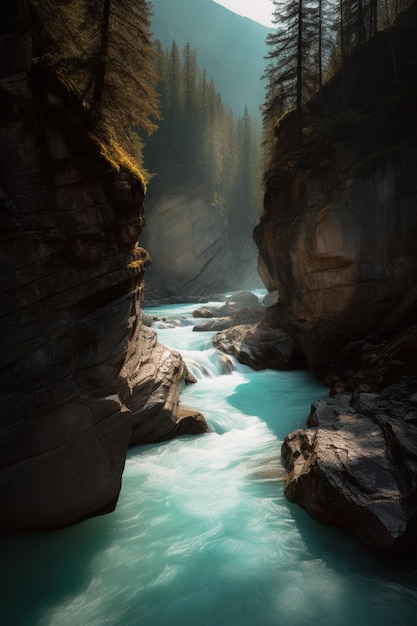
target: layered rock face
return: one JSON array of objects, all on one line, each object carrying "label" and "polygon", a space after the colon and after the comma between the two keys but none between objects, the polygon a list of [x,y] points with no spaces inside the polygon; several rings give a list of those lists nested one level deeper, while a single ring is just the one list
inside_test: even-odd
[{"label": "layered rock face", "polygon": [[197,191],[191,190],[185,191],[173,188],[171,195],[154,198],[147,208],[146,227],[143,237],[143,244],[152,256],[152,262],[147,279],[145,298],[147,303],[170,297],[189,301],[199,296],[205,296],[221,291],[261,287],[256,265],[256,249],[244,227],[240,233],[232,232],[227,215],[221,204],[210,201]]},{"label": "layered rock face", "polygon": [[291,182],[267,190],[265,212],[255,233],[260,252],[260,273],[267,287],[279,289],[281,303],[284,299],[299,324],[301,344],[308,363],[312,369],[347,342],[382,327],[402,324],[411,319],[416,306],[417,257],[414,243],[417,235],[417,182],[415,176],[417,161],[411,147],[381,163],[370,174],[357,172],[355,146],[332,146],[332,156],[321,167],[299,172]]},{"label": "layered rock face", "polygon": [[[416,10],[413,6],[392,33],[381,33],[346,64],[343,85],[337,77],[323,91],[320,102],[314,102],[307,106],[301,129],[294,115],[288,115],[276,128],[277,141],[275,158],[267,177],[264,215],[253,233],[260,253],[259,270],[267,289],[279,289],[281,305],[284,301],[299,326],[299,338],[309,366],[314,369],[347,342],[382,328],[394,328],[414,321],[417,308],[417,253],[414,244],[417,232],[416,128],[415,117],[416,48],[415,39]],[[392,54],[395,58],[397,74],[393,70]]]},{"label": "layered rock face", "polygon": [[[143,184],[138,177],[111,164],[84,130],[76,107],[51,77],[32,67],[32,45],[29,37],[12,31],[0,37],[0,263],[1,271],[0,460],[0,527],[7,528],[55,527],[73,523],[86,517],[114,509],[119,491],[127,446],[133,444],[156,441],[184,432],[178,417],[179,387],[190,377],[179,355],[157,344],[154,333],[141,325],[140,307],[147,254],[135,245],[143,224]],[[191,420],[190,432],[196,429],[191,411],[183,415]]]},{"label": "layered rock face", "polygon": [[[228,223],[220,205],[210,204],[198,196],[180,193],[161,199],[147,214],[147,228],[144,234],[144,244],[149,251],[152,258],[151,276],[155,274],[174,290],[181,293],[206,294],[223,288],[226,283],[231,264],[231,256],[228,239]],[[164,227],[160,228],[161,223]]]}]

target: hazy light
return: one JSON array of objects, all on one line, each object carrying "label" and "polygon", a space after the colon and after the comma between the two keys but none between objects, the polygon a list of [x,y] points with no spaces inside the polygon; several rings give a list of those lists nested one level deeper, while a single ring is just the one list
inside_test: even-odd
[{"label": "hazy light", "polygon": [[272,20],[273,5],[272,0],[214,0],[215,2],[240,15],[247,17],[264,25],[268,26],[272,26],[271,18]]}]

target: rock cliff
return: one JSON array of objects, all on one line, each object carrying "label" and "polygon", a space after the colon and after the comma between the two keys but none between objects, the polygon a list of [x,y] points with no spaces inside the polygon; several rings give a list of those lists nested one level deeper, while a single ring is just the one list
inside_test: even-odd
[{"label": "rock cliff", "polygon": [[147,301],[155,285],[161,285],[161,297],[166,296],[173,291],[188,299],[192,296],[206,296],[215,292],[247,287],[253,288],[260,283],[256,268],[256,248],[250,240],[250,234],[230,232],[231,227],[223,205],[205,199],[205,194],[195,190],[183,190],[173,188],[169,195],[156,196],[147,208],[146,223],[147,227],[143,236],[143,244],[152,256],[152,265],[149,271],[145,296]]},{"label": "rock cliff", "polygon": [[[288,114],[276,128],[277,141],[274,161],[267,175],[264,213],[254,235],[259,251],[259,271],[268,290],[279,289],[281,308],[284,302],[298,324],[298,337],[309,366],[318,372],[320,364],[347,342],[376,330],[401,326],[413,320],[417,309],[417,256],[414,244],[417,232],[416,128],[415,117],[416,78],[415,7],[391,34],[381,33],[346,63],[343,87],[338,76],[323,91],[318,102],[311,102],[304,114],[302,132],[297,131],[294,115]],[[396,72],[392,71],[392,45],[395,51]]]},{"label": "rock cliff", "polygon": [[343,75],[336,76],[302,112],[302,127],[293,112],[286,115],[276,126],[276,153],[266,177],[265,211],[253,234],[259,250],[259,271],[268,290],[279,289],[279,301],[267,310],[264,323],[287,332],[293,337],[309,368],[331,387],[331,396],[314,406],[306,429],[288,435],[281,452],[288,472],[285,490],[288,498],[304,507],[310,515],[322,522],[334,524],[372,548],[393,554],[416,551],[417,503],[417,410],[416,406],[417,372],[415,325],[417,310],[417,251],[415,245],[417,230],[417,129],[415,112],[417,71],[417,4],[413,3],[390,32],[382,32],[347,59]]},{"label": "rock cliff", "polygon": [[165,439],[178,433],[204,431],[204,423],[190,411],[178,411],[179,388],[192,379],[179,355],[158,344],[152,331],[141,324],[144,268],[150,257],[136,244],[144,222],[144,186],[139,174],[105,156],[105,147],[86,132],[81,109],[54,77],[34,63],[32,38],[18,30],[16,3],[12,3],[9,11],[4,11],[0,37],[0,290],[1,294],[0,377],[0,497],[1,503],[0,526],[6,528],[59,527],[115,508],[128,445]]},{"label": "rock cliff", "polygon": [[228,238],[228,222],[221,205],[211,204],[196,194],[178,192],[162,198],[150,208],[146,218],[147,228],[144,234],[144,244],[150,252],[152,259],[151,275],[159,276],[164,282],[176,291],[184,293],[205,294],[219,290],[225,285],[231,261]]}]

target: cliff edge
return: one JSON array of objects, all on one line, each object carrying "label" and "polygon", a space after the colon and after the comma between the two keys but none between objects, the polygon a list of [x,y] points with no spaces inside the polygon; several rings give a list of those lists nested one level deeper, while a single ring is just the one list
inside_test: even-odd
[{"label": "cliff edge", "polygon": [[267,175],[263,215],[253,234],[259,250],[259,272],[268,290],[279,289],[281,313],[284,305],[296,323],[299,341],[310,369],[318,373],[322,364],[348,342],[372,332],[402,326],[413,321],[417,310],[417,255],[415,245],[417,230],[417,201],[416,158],[417,130],[415,117],[417,52],[415,43],[416,9],[414,5],[391,32],[382,32],[348,59],[343,74],[338,74],[304,110],[301,130],[297,128],[295,112],[289,113],[276,126],[276,154]]},{"label": "cliff edge", "polygon": [[[21,29],[16,2],[4,10],[0,36],[0,251],[1,332],[0,339],[0,498],[1,502],[0,527],[10,529],[60,527],[115,508],[128,445],[162,440],[187,431],[178,418],[179,388],[192,379],[179,354],[157,343],[155,333],[141,324],[141,305],[147,252],[136,244],[144,222],[144,183],[138,171],[109,157],[104,146],[86,130],[82,108],[50,73],[37,62],[31,37]],[[187,432],[195,432],[195,424],[190,424]]]}]

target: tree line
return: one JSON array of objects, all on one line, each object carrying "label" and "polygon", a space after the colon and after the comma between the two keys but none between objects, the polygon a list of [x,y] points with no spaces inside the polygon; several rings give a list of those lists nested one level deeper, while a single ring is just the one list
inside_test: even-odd
[{"label": "tree line", "polygon": [[236,229],[243,223],[254,225],[259,215],[261,198],[260,192],[259,136],[246,106],[239,118],[235,120],[232,110],[223,103],[212,79],[208,78],[205,71],[199,69],[197,55],[188,42],[180,53],[175,41],[168,50],[164,50],[158,40],[155,44],[156,54],[156,73],[159,78],[158,88],[161,117],[158,130],[145,142],[144,159],[149,170],[156,175],[150,187],[157,196],[174,188],[190,189],[201,193],[215,203],[221,203]]},{"label": "tree line", "polygon": [[[268,128],[286,111],[295,110],[299,118],[303,106],[337,70],[343,73],[345,60],[354,50],[374,37],[379,30],[391,27],[401,10],[412,4],[412,0],[331,0],[273,0],[274,7],[273,18],[276,30],[267,36],[267,43],[271,47],[267,58],[269,62],[263,78],[267,81],[265,103],[263,113],[264,127]],[[395,58],[393,52],[393,64],[395,72]]]}]

